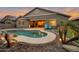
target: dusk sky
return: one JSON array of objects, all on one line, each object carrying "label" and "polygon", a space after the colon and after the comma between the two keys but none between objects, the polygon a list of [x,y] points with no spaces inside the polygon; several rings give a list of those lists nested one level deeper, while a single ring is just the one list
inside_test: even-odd
[{"label": "dusk sky", "polygon": [[[9,15],[16,16],[16,17],[24,15],[28,12],[34,8],[35,7],[0,7],[0,18],[2,18],[7,15]],[[79,16],[79,8],[77,7],[73,8],[75,7],[69,7],[71,8],[68,7],[64,8],[66,7],[60,8],[62,7],[42,7],[42,8],[50,10],[55,11],[66,14],[73,16]]]}]

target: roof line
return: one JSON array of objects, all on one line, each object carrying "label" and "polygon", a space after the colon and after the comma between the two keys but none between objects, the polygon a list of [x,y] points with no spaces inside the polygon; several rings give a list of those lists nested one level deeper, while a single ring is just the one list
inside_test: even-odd
[{"label": "roof line", "polygon": [[5,18],[8,16],[10,16],[15,17],[11,15],[9,15],[7,15],[3,17],[0,21],[1,22],[5,22],[7,20]]},{"label": "roof line", "polygon": [[32,12],[33,11],[37,9],[43,10],[48,12],[55,13],[68,17],[71,17],[68,15],[57,12],[45,9],[37,7],[33,9],[24,15],[25,16],[26,16]]}]

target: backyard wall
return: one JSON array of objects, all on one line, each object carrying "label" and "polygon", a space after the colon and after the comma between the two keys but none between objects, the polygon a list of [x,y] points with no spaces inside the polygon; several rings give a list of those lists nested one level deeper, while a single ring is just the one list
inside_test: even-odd
[{"label": "backyard wall", "polygon": [[0,29],[6,29],[11,28],[15,28],[15,24],[0,24]]}]

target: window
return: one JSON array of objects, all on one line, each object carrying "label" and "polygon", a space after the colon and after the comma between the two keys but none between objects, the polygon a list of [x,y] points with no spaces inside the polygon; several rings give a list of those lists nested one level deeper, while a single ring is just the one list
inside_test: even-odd
[{"label": "window", "polygon": [[24,21],[23,20],[22,25],[24,25]]},{"label": "window", "polygon": [[24,20],[20,20],[19,23],[20,26],[24,26]]},{"label": "window", "polygon": [[51,19],[53,20],[49,20],[49,24],[52,26],[56,26],[57,25],[56,20],[57,19]]},{"label": "window", "polygon": [[18,21],[19,26],[21,23],[21,21]]},{"label": "window", "polygon": [[6,24],[11,24],[11,22],[6,22]]},{"label": "window", "polygon": [[7,24],[11,24],[13,22],[9,20],[8,20],[4,22]]}]

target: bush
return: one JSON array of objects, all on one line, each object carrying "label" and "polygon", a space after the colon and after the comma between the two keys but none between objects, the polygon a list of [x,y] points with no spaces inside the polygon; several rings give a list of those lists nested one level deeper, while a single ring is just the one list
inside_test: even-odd
[{"label": "bush", "polygon": [[79,21],[68,21],[67,25],[79,35]]}]

